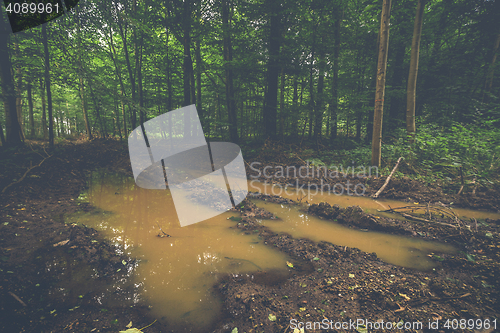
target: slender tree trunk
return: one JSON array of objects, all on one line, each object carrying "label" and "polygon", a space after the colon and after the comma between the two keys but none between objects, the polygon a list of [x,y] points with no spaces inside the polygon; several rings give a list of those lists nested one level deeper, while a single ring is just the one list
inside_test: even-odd
[{"label": "slender tree trunk", "polygon": [[319,60],[319,74],[317,90],[317,99],[315,107],[315,117],[314,136],[314,140],[316,143],[321,139],[323,123],[323,112],[324,98],[323,94],[324,86],[324,77],[326,64],[324,55],[320,51]]},{"label": "slender tree trunk", "polygon": [[166,59],[167,65],[166,63],[167,69],[167,111],[172,111],[172,87],[171,78],[170,67],[169,46],[169,30],[167,26],[166,31],[166,48],[167,46],[166,55]]},{"label": "slender tree trunk", "polygon": [[48,47],[47,28],[47,24],[42,24],[42,32],[44,51],[45,75],[45,82],[47,94],[48,111],[49,125],[49,147],[52,148],[54,147],[53,116],[52,113],[53,112],[52,103],[51,87],[50,74],[50,63]]},{"label": "slender tree trunk", "polygon": [[42,128],[43,132],[42,132],[44,140],[48,140],[47,121],[46,112],[46,108],[45,91],[44,80],[40,78],[40,89],[42,108],[42,115],[41,120]]},{"label": "slender tree trunk", "polygon": [[418,69],[419,55],[419,51],[423,18],[423,14],[426,0],[418,0],[416,16],[415,16],[411,55],[409,74],[407,86],[407,98],[406,121],[407,133],[410,137],[410,143],[413,143],[416,131],[415,118],[415,109],[416,87]]},{"label": "slender tree trunk", "polygon": [[372,166],[376,166],[380,167],[381,161],[382,122],[383,120],[383,110],[385,90],[385,83],[387,63],[387,57],[389,41],[389,27],[391,4],[391,0],[383,0],[380,29],[380,35],[379,52],[377,70],[377,83],[375,95],[374,120],[373,123],[372,148],[372,155],[371,162]]},{"label": "slender tree trunk", "polygon": [[281,32],[281,25],[280,2],[271,0],[267,0],[267,4],[269,9],[270,23],[269,48],[269,59],[267,69],[267,91],[265,99],[264,115],[265,133],[266,137],[274,139],[276,138],[277,120],[277,109],[278,87],[278,79],[280,71],[279,56],[280,52]]},{"label": "slender tree trunk", "polygon": [[284,126],[284,122],[286,114],[285,113],[285,97],[284,99],[285,93],[284,94],[285,88],[285,72],[283,67],[281,70],[281,75],[280,96],[280,123],[279,134],[282,140],[284,137],[285,131]]},{"label": "slender tree trunk", "polygon": [[202,127],[206,127],[205,121],[205,117],[202,103],[201,86],[202,61],[201,57],[200,42],[198,37],[196,40],[195,56],[196,60],[196,87],[197,91],[196,96],[197,100],[196,101],[197,109],[200,119],[202,126]]},{"label": "slender tree trunk", "polygon": [[[123,47],[129,78],[131,85],[132,105],[130,106],[132,109],[132,114],[131,118],[132,129],[136,128],[137,117],[136,112],[136,88],[135,79],[131,65],[127,41],[126,30],[123,26],[121,17],[119,17],[117,21],[119,29],[121,40],[122,38]],[[115,4],[116,12],[119,13],[116,1]]]},{"label": "slender tree trunk", "polygon": [[313,75],[315,48],[315,34],[316,28],[314,28],[313,37],[313,44],[311,48],[311,58],[309,72],[309,93],[310,95],[308,107],[308,118],[309,122],[308,131],[308,137],[309,141],[312,137],[313,129],[313,114],[315,107],[314,108],[315,103],[314,94],[314,79]]},{"label": "slender tree trunk", "polygon": [[[20,65],[19,64],[16,68],[17,83],[16,84],[16,109],[18,120],[20,127],[21,135],[23,140],[25,139],[24,128],[24,118],[22,112],[22,106],[23,102],[22,98],[23,84],[23,79],[22,70]],[[19,56],[19,45],[16,39],[15,46],[15,53],[18,58]]]},{"label": "slender tree trunk", "polygon": [[230,138],[231,141],[237,143],[238,141],[237,120],[233,81],[232,56],[231,33],[231,24],[230,19],[231,8],[230,0],[224,0],[222,10],[222,17],[224,40],[223,46],[224,48],[223,53],[224,53],[226,84],[226,99],[228,115]]},{"label": "slender tree trunk", "polygon": [[30,137],[33,138],[34,138],[35,134],[35,128],[34,121],[33,108],[32,89],[32,85],[30,81],[27,85],[27,94],[29,109],[29,119]]},{"label": "slender tree trunk", "polygon": [[140,36],[139,41],[136,40],[134,44],[135,54],[135,58],[136,62],[135,67],[137,75],[137,85],[139,104],[139,112],[140,124],[143,124],[146,120],[146,116],[144,110],[144,104],[142,72],[142,60],[143,40],[143,36],[141,32]]},{"label": "slender tree trunk", "polygon": [[334,36],[334,52],[333,67],[332,90],[332,101],[330,104],[330,119],[331,117],[330,126],[331,126],[330,135],[331,140],[336,139],[337,135],[337,126],[338,104],[338,79],[339,65],[340,43],[340,39],[341,17],[340,12],[337,11],[337,15],[335,23]]},{"label": "slender tree trunk", "polygon": [[291,120],[292,120],[291,129],[291,134],[295,136],[297,134],[298,128],[299,113],[298,102],[298,84],[297,75],[294,75],[293,82],[293,90],[294,88],[292,102],[293,108]]}]

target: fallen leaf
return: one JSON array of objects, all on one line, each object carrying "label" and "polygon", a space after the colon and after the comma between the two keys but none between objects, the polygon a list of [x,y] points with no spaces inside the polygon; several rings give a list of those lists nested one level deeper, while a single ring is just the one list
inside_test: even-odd
[{"label": "fallen leaf", "polygon": [[69,239],[53,244],[54,247],[66,245],[69,241]]}]

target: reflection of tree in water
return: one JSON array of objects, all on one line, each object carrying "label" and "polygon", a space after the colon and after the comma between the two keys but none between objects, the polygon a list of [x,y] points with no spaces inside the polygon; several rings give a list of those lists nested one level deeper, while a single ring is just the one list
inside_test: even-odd
[{"label": "reflection of tree in water", "polygon": [[[228,192],[227,188],[221,188],[210,182],[205,181],[201,180],[194,180],[187,183],[181,185],[182,189],[189,193],[186,197],[196,203],[204,205],[219,211],[224,211],[228,208],[226,205],[228,196]],[[238,198],[247,194],[243,191],[232,191],[232,196]]]}]

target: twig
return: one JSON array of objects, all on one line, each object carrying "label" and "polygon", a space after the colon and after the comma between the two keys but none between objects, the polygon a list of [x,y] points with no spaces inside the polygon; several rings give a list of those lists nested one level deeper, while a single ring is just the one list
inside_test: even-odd
[{"label": "twig", "polygon": [[397,162],[395,166],[388,177],[386,179],[383,185],[372,197],[373,198],[378,198],[378,197],[380,194],[385,188],[388,184],[391,178],[398,167],[400,162],[402,159],[402,157],[400,157]]},{"label": "twig", "polygon": [[16,295],[12,292],[9,291],[8,293],[13,297],[21,304],[26,307],[27,305]]},{"label": "twig", "polygon": [[34,166],[30,166],[23,175],[20,179],[12,183],[11,183],[5,187],[3,189],[1,193],[3,193],[11,186],[21,182],[27,175],[30,171],[37,167],[41,166],[42,163],[46,160],[52,156],[53,155],[49,155],[43,159],[38,165]]},{"label": "twig", "polygon": [[163,234],[162,236],[162,234],[158,234],[158,237],[170,237],[172,236],[164,232],[158,222],[156,222],[160,230]]},{"label": "twig", "polygon": [[439,224],[456,228],[456,226],[446,223],[443,222],[433,221],[421,218],[416,217],[408,214],[402,213],[401,214],[402,216],[408,219],[413,220],[420,222],[432,223],[436,223]]}]

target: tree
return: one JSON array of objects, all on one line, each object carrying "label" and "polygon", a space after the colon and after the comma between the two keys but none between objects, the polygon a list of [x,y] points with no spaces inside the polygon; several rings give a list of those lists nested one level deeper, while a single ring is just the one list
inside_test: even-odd
[{"label": "tree", "polygon": [[21,128],[18,118],[16,104],[16,94],[14,88],[14,82],[11,71],[12,69],[12,65],[9,54],[8,47],[8,39],[9,35],[5,33],[7,24],[4,20],[3,15],[0,15],[0,73],[2,92],[4,103],[6,123],[6,136],[5,140],[7,145],[12,146],[19,146],[23,144]]},{"label": "tree", "polygon": [[277,110],[278,88],[278,81],[280,70],[279,58],[280,53],[281,31],[280,2],[268,0],[270,27],[268,48],[269,54],[267,69],[267,90],[265,99],[264,110],[265,136],[273,139],[276,138],[277,122]]},{"label": "tree", "polygon": [[416,130],[415,119],[415,108],[416,86],[418,70],[419,54],[421,35],[424,9],[426,0],[418,0],[417,9],[414,24],[413,37],[412,42],[411,57],[407,88],[407,97],[406,120],[407,133],[410,137],[411,144],[414,140]]},{"label": "tree", "polygon": [[372,141],[372,152],[371,165],[380,167],[381,161],[382,121],[383,123],[383,110],[385,90],[385,83],[387,63],[387,53],[389,42],[389,28],[390,20],[391,0],[383,0],[380,29],[380,36],[377,70],[374,115]]},{"label": "tree", "polygon": [[48,47],[47,28],[48,23],[42,24],[42,40],[44,48],[44,60],[45,72],[44,76],[47,95],[47,101],[49,124],[49,147],[52,148],[54,147],[53,116],[52,99],[51,85],[50,70],[50,56]]},{"label": "tree", "polygon": [[222,9],[223,39],[223,48],[226,85],[226,97],[229,125],[230,138],[232,142],[238,143],[237,121],[235,97],[234,94],[232,61],[233,59],[233,51],[231,41],[231,25],[230,20],[231,5],[228,0],[223,0]]}]

